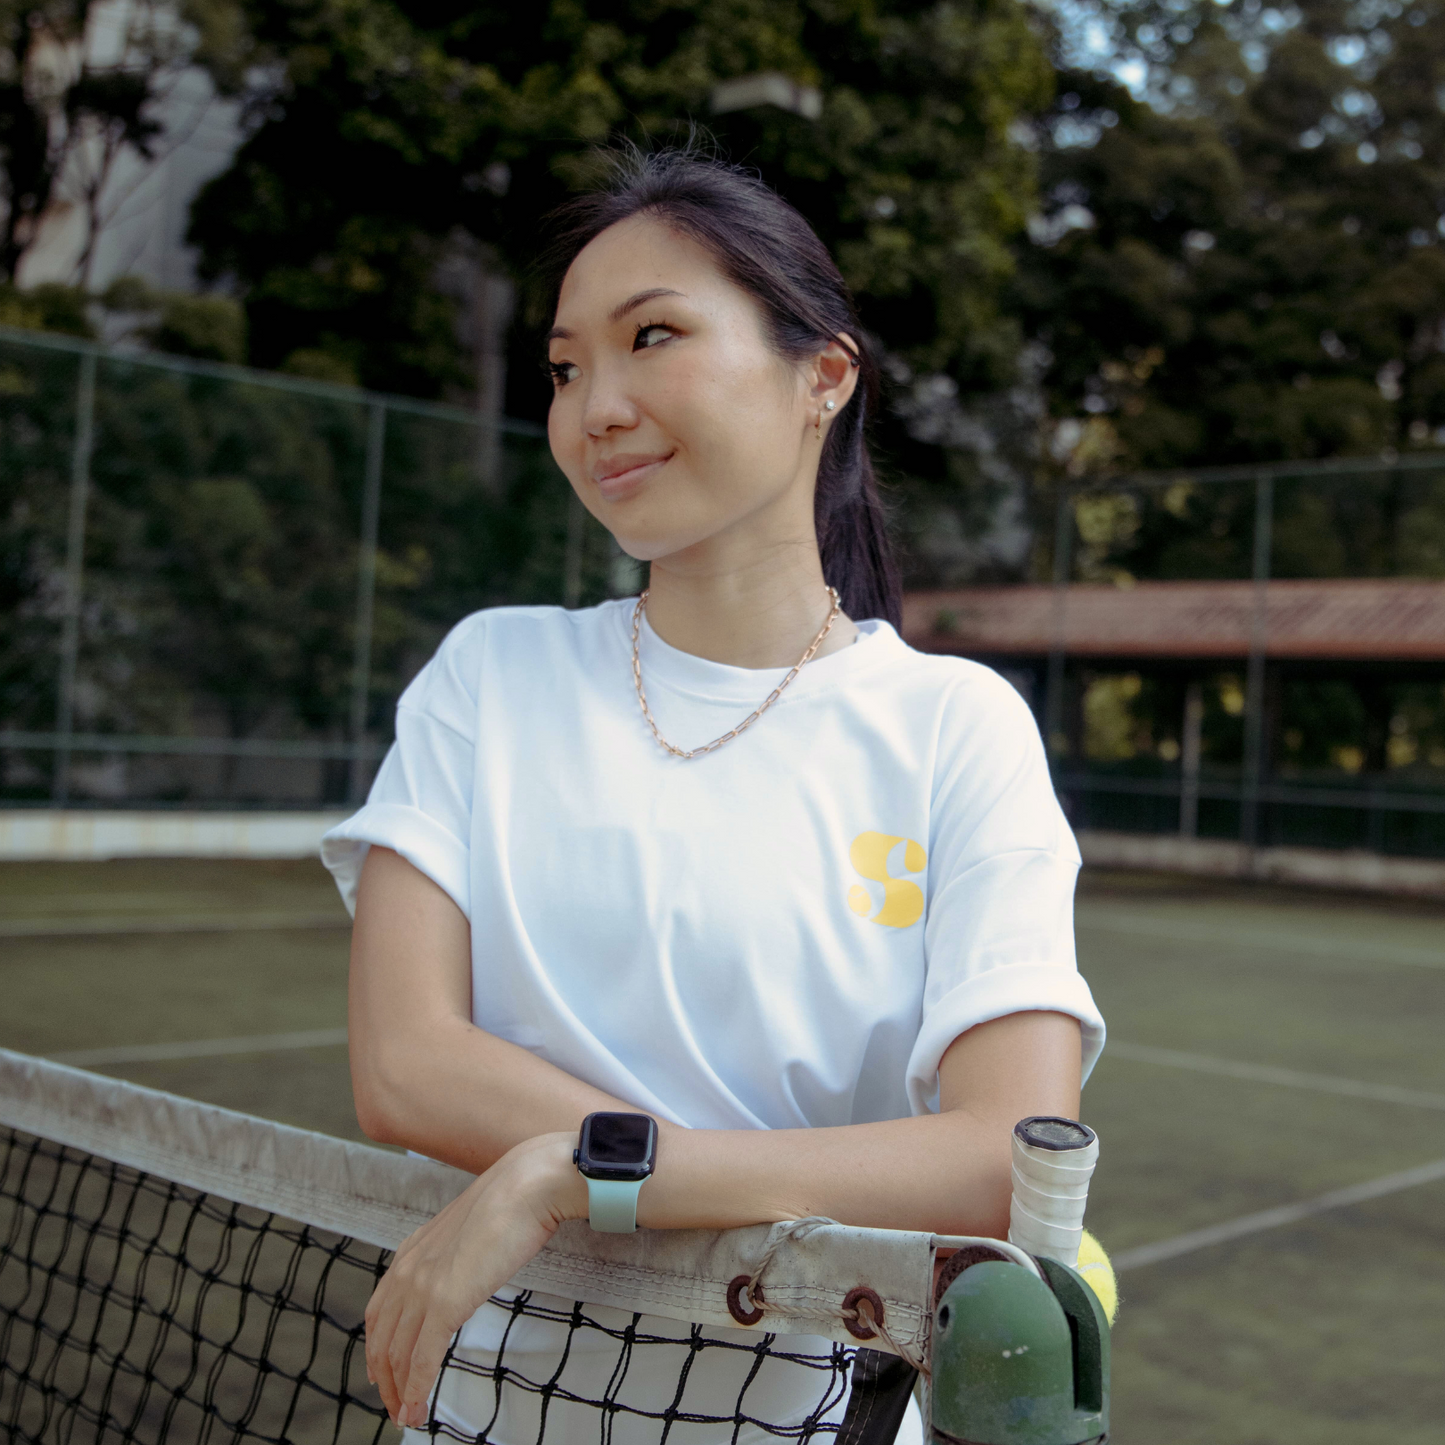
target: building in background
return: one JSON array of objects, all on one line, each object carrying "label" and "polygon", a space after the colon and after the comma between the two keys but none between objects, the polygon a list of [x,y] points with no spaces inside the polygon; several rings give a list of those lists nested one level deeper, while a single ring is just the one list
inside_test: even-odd
[{"label": "building in background", "polygon": [[196,254],[185,242],[191,203],[205,183],[228,167],[242,141],[239,102],[219,95],[207,71],[184,61],[184,49],[164,39],[148,45],[135,38],[180,24],[164,11],[127,0],[103,0],[87,12],[84,35],[66,45],[52,39],[33,63],[53,76],[72,76],[83,68],[101,77],[130,65],[147,67],[153,98],[141,111],[154,130],[143,151],[93,123],[71,120],[61,168],[49,201],[16,273],[22,288],[45,283],[79,284],[96,293],[121,276],[137,276],[161,290],[182,291],[196,287]]},{"label": "building in background", "polygon": [[[1371,578],[1251,581],[1141,581],[1128,585],[1025,586],[912,593],[905,600],[904,635],[915,647],[983,660],[1009,675],[1049,729],[1058,782],[1077,825],[1196,835],[1238,837],[1247,789],[1246,675],[1252,649],[1264,653],[1257,841],[1363,846],[1375,851],[1445,852],[1445,581]],[[1047,696],[1051,671],[1060,694],[1051,707]]]}]

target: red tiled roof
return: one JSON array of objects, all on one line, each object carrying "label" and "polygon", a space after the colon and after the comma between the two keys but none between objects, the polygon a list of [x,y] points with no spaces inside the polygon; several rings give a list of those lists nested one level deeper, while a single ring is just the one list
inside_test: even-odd
[{"label": "red tiled roof", "polygon": [[[1268,655],[1286,659],[1445,660],[1445,582],[1392,580],[1279,581],[1268,584],[1265,644]],[[1120,657],[1243,657],[1249,652],[1255,593],[1251,581],[1142,582],[1126,588],[1092,584],[1070,586],[1064,597],[1060,622],[1069,654]],[[1045,585],[909,593],[904,599],[904,636],[920,650],[978,655],[1046,655],[1057,624],[1055,591]]]}]

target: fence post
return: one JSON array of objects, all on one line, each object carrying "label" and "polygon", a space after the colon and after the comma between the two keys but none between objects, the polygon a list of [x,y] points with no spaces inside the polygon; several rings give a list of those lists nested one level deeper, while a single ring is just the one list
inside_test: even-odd
[{"label": "fence post", "polygon": [[1186,687],[1183,720],[1181,758],[1181,784],[1179,830],[1182,837],[1195,838],[1198,832],[1198,814],[1202,750],[1203,684],[1197,679],[1189,682]]},{"label": "fence post", "polygon": [[361,752],[365,740],[370,687],[379,511],[386,426],[386,403],[375,399],[369,409],[359,546],[350,729],[352,752],[349,775],[348,801],[353,804],[361,802],[365,781],[365,761]]},{"label": "fence post", "polygon": [[1268,588],[1271,561],[1274,496],[1273,476],[1263,472],[1256,479],[1252,577],[1253,591],[1249,650],[1246,680],[1243,784],[1241,796],[1241,841],[1252,850],[1258,846],[1260,793],[1262,788],[1265,749],[1264,721]]},{"label": "fence post", "polygon": [[1066,480],[1060,486],[1055,519],[1053,555],[1051,630],[1046,685],[1044,738],[1047,756],[1052,761],[1059,750],[1058,740],[1063,728],[1063,701],[1066,652],[1065,626],[1067,598],[1071,567],[1072,535],[1071,488]]},{"label": "fence post", "polygon": [[52,778],[52,807],[61,807],[68,801],[71,742],[74,726],[74,705],[79,651],[86,526],[90,483],[90,464],[93,448],[95,393],[97,362],[95,351],[87,351],[80,357],[68,508],[62,633],[60,646],[56,722],[57,741]]}]

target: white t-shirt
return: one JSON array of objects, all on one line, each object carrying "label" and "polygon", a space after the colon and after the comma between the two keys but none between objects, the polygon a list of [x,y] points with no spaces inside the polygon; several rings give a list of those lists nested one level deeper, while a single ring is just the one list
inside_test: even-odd
[{"label": "white t-shirt", "polygon": [[[1071,899],[1080,856],[1055,798],[1037,728],[1021,696],[993,671],[970,661],[915,652],[884,621],[863,621],[857,643],[810,664],[750,731],[706,756],[683,761],[662,751],[646,728],[632,684],[629,598],[578,612],[545,607],[489,609],[461,621],[399,700],[396,737],[362,810],[325,836],[322,854],[350,907],[367,846],[392,847],[448,892],[472,924],[473,1021],[639,1109],[693,1128],[781,1128],[838,1125],[903,1117],[936,1104],[938,1063],[953,1039],[976,1024],[1022,1010],[1058,1010],[1081,1020],[1085,1075],[1102,1047],[1105,1026],[1075,965]],[[668,646],[643,622],[640,663],[650,705],[663,735],[680,748],[698,747],[736,726],[786,674],[718,665]]]}]

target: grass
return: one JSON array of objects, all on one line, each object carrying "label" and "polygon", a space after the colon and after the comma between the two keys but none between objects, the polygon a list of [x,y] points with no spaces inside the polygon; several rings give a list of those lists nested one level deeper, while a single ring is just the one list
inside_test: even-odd
[{"label": "grass", "polygon": [[[1439,1298],[1445,1271],[1445,1184],[1432,1184],[1126,1274],[1114,1343],[1114,1437],[1118,1445],[1288,1445],[1421,1445],[1438,1440],[1445,1399]],[[1437,1039],[1445,996],[1445,907],[1148,875],[1096,874],[1083,880],[1078,911],[1079,960],[1118,1040],[1445,1095],[1445,1053]],[[1085,1092],[1084,1116],[1101,1134],[1102,1158],[1091,1201],[1090,1226],[1116,1251],[1445,1157],[1445,1113],[1192,1072],[1105,1055]],[[342,1026],[348,935],[342,927],[207,934],[16,938],[2,940],[0,1046],[40,1052]],[[340,910],[319,864],[196,861],[0,865],[0,919],[241,911]],[[110,1071],[134,1081],[356,1139],[344,1047],[118,1066]]]}]

